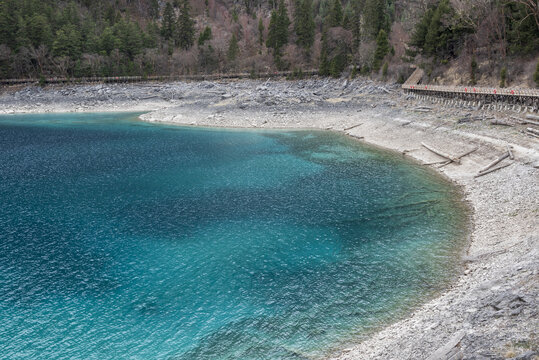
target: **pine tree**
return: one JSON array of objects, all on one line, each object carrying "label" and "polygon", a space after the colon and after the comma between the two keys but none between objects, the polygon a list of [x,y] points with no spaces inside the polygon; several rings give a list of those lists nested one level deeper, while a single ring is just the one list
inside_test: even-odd
[{"label": "pine tree", "polygon": [[294,29],[297,36],[297,44],[307,50],[314,44],[315,32],[315,25],[313,17],[312,4],[311,0],[298,0],[295,2],[294,21]]},{"label": "pine tree", "polygon": [[335,27],[340,26],[342,25],[343,15],[342,5],[341,0],[333,0],[332,6],[330,11],[328,15],[328,26],[331,27]]},{"label": "pine tree", "polygon": [[182,0],[180,6],[180,11],[177,24],[177,33],[176,37],[178,45],[185,50],[189,49],[194,43],[195,30],[194,27],[194,20],[191,18],[189,0]]},{"label": "pine tree", "polygon": [[237,57],[239,54],[240,48],[239,50],[238,42],[237,38],[235,34],[233,34],[229,43],[229,45],[227,53],[227,59],[231,62],[235,61]]},{"label": "pine tree", "polygon": [[199,46],[205,45],[204,44],[205,42],[211,40],[212,36],[212,32],[210,27],[208,26],[205,27],[205,28],[200,34],[197,42]]},{"label": "pine tree", "polygon": [[425,39],[428,32],[434,11],[434,9],[428,9],[422,16],[420,21],[416,24],[411,38],[410,45],[414,46],[418,48],[423,48],[425,44]]},{"label": "pine tree", "polygon": [[262,18],[259,18],[258,26],[258,30],[259,44],[262,46],[264,43],[264,33],[265,29],[264,24]]},{"label": "pine tree", "polygon": [[320,55],[319,66],[319,75],[322,76],[329,76],[330,72],[330,65],[328,57],[327,31],[324,31],[322,35],[322,43]]},{"label": "pine tree", "polygon": [[56,36],[55,40],[53,44],[53,53],[57,56],[66,56],[75,59],[81,55],[82,46],[81,41],[81,36],[77,29],[74,25],[69,24],[64,26],[56,32]]},{"label": "pine tree", "polygon": [[364,9],[365,29],[364,33],[368,35],[374,39],[378,35],[380,30],[384,27],[385,17],[386,0],[366,0],[365,2]]},{"label": "pine tree", "polygon": [[471,85],[476,85],[477,81],[476,82],[476,77],[478,66],[475,56],[472,56],[471,64],[470,69],[470,74],[471,82],[470,80]]},{"label": "pine tree", "polygon": [[175,17],[174,10],[171,3],[167,2],[163,13],[163,17],[161,30],[161,34],[164,39],[167,40],[171,39],[174,35],[176,28],[176,22]]},{"label": "pine tree", "polygon": [[157,19],[159,16],[159,4],[158,0],[150,0],[148,13],[151,19]]},{"label": "pine tree", "polygon": [[539,63],[538,61],[535,72],[533,76],[535,82],[537,87],[539,87]]},{"label": "pine tree", "polygon": [[450,30],[443,26],[442,19],[446,14],[450,13],[450,7],[449,0],[441,0],[433,14],[428,29],[426,36],[425,34],[424,51],[427,55],[434,55],[441,54],[445,50],[448,38],[448,33]]},{"label": "pine tree", "polygon": [[17,42],[16,38],[17,30],[17,20],[16,13],[15,0],[8,0],[4,1],[0,1],[0,44],[5,44],[14,51],[17,47]]},{"label": "pine tree", "polygon": [[114,30],[110,27],[106,27],[103,31],[100,37],[100,47],[103,52],[108,55],[110,54],[112,50],[116,48],[117,46],[118,41],[114,34]]},{"label": "pine tree", "polygon": [[287,8],[285,4],[284,0],[280,0],[278,10],[278,34],[279,42],[280,46],[284,46],[288,43],[289,35],[288,29],[290,25],[290,20],[288,16]]},{"label": "pine tree", "polygon": [[46,17],[40,14],[35,14],[26,21],[26,35],[29,40],[34,47],[39,47],[39,45],[43,44],[50,47],[52,40],[52,35],[51,28]]},{"label": "pine tree", "polygon": [[361,7],[360,0],[351,0],[352,13],[353,13],[352,19],[351,30],[353,35],[354,47],[354,51],[358,51],[361,39]]},{"label": "pine tree", "polygon": [[377,45],[374,56],[373,69],[375,72],[379,72],[382,62],[382,61],[389,51],[389,45],[387,33],[382,28],[377,36],[376,43]]},{"label": "pine tree", "polygon": [[274,49],[274,55],[280,55],[280,51],[282,47],[288,43],[288,28],[290,24],[290,21],[288,17],[286,6],[284,3],[284,0],[280,0],[279,6],[277,10],[272,11],[270,22],[268,30],[268,37],[266,43],[267,47]]}]

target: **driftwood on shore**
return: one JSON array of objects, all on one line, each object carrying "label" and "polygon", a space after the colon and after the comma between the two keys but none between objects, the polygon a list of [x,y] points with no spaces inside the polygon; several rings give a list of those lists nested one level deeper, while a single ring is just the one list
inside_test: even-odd
[{"label": "driftwood on shore", "polygon": [[511,155],[510,154],[509,152],[506,152],[495,160],[487,165],[487,166],[480,170],[479,171],[480,174],[485,172],[492,168],[492,167],[496,165]]},{"label": "driftwood on shore", "polygon": [[512,147],[508,145],[506,145],[507,151],[509,154],[510,159],[513,160],[514,160],[514,155],[512,151]]},{"label": "driftwood on shore", "polygon": [[486,171],[478,173],[479,174],[475,175],[475,178],[485,175],[512,165],[512,163],[507,163],[509,164],[504,164]]},{"label": "driftwood on shore", "polygon": [[432,152],[446,159],[456,163],[460,164],[460,159],[457,157],[451,155],[440,150],[438,150],[422,142],[421,145]]},{"label": "driftwood on shore", "polygon": [[362,125],[362,123],[360,123],[355,125],[354,125],[350,127],[344,129],[343,131],[348,131],[353,129]]},{"label": "driftwood on shore", "polygon": [[528,117],[534,115],[527,115],[525,119],[519,117],[513,116],[511,116],[509,117],[517,121],[521,124],[529,124],[539,126],[539,121],[534,121],[533,119],[539,120],[539,117]]},{"label": "driftwood on shore", "polygon": [[[459,160],[468,155],[474,152],[479,149],[476,147],[456,157],[459,159]],[[448,165],[454,161],[450,160],[447,160],[438,166],[438,168],[441,168],[447,165]]]},{"label": "driftwood on shore", "polygon": [[527,130],[526,128],[527,132],[537,135],[539,135],[539,130],[532,128],[527,128]]},{"label": "driftwood on shore", "polygon": [[492,125],[497,125],[501,126],[514,127],[514,124],[513,124],[506,122],[498,120],[494,120],[489,123]]}]

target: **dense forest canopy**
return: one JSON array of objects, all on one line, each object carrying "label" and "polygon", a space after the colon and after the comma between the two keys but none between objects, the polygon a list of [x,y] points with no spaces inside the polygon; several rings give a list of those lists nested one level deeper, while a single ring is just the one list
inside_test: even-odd
[{"label": "dense forest canopy", "polygon": [[249,71],[254,73],[277,70],[318,69],[322,75],[340,76],[342,72],[352,68],[354,73],[387,75],[389,69],[408,69],[411,63],[420,64],[431,70],[459,57],[474,60],[481,57],[493,62],[506,62],[510,57],[536,56],[539,52],[539,9],[536,1],[520,0],[213,0],[0,0],[0,78],[12,78],[64,76],[68,77],[145,75],[165,75]]}]

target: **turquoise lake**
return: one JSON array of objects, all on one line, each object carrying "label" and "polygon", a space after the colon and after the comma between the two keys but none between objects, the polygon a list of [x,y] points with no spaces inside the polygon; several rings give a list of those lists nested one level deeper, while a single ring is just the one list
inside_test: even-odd
[{"label": "turquoise lake", "polygon": [[450,183],[399,155],[367,147],[337,133],[314,131],[245,131],[192,128],[138,122],[136,114],[61,114],[0,116],[0,358],[17,359],[318,359],[403,315],[412,307],[446,287],[460,265],[457,257],[465,243],[467,221],[460,194]]}]

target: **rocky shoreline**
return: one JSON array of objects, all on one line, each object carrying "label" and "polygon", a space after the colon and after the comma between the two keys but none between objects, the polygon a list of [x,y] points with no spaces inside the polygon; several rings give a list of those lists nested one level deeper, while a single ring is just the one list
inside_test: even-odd
[{"label": "rocky shoreline", "polygon": [[[141,116],[144,121],[168,122],[185,125],[262,128],[310,128],[340,131],[365,142],[400,152],[434,168],[462,187],[472,210],[473,227],[468,251],[464,259],[465,269],[449,289],[418,308],[408,317],[392,324],[369,337],[333,353],[335,359],[536,359],[538,354],[539,242],[539,198],[537,194],[539,182],[539,140],[524,133],[525,128],[510,117],[519,115],[511,112],[481,111],[472,107],[444,107],[403,93],[398,86],[362,80],[330,80],[312,79],[301,81],[256,81],[153,84],[56,86],[43,89],[35,87],[2,89],[0,96],[0,113],[92,111],[152,111]],[[509,145],[515,160],[504,159],[505,168],[477,178],[478,171],[507,151]],[[460,159],[460,165],[453,162],[442,166],[443,158],[426,149],[422,143],[456,156],[478,149]],[[498,126],[494,122],[500,122],[512,126]]]}]

